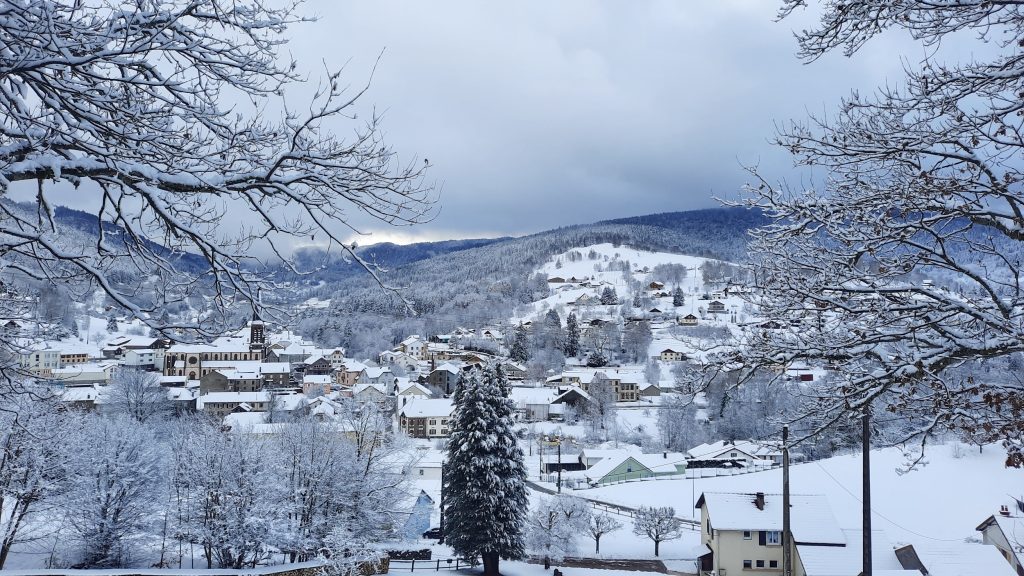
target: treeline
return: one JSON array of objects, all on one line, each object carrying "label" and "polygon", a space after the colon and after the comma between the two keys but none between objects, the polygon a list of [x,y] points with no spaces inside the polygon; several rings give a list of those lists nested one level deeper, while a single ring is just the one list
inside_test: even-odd
[{"label": "treeline", "polygon": [[188,567],[201,563],[208,568],[242,569],[268,563],[293,562],[319,558],[338,564],[362,562],[369,544],[400,536],[406,519],[399,511],[406,496],[406,478],[402,471],[403,448],[391,441],[389,416],[372,406],[346,406],[346,413],[333,422],[276,414],[273,435],[224,430],[220,424],[203,414],[175,414],[155,376],[122,368],[101,400],[99,413],[70,409],[46,389],[26,389],[8,396],[8,408],[0,413],[0,566],[21,546],[50,550],[46,568]]}]

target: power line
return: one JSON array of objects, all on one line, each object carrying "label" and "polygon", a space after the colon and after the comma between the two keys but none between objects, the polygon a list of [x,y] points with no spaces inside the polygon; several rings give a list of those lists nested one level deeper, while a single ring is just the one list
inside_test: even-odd
[{"label": "power line", "polygon": [[[907,532],[926,539],[941,542],[963,542],[963,539],[946,539],[929,536],[920,533],[905,527],[897,523],[871,507],[871,512],[896,527]],[[830,473],[817,461],[813,462],[830,478],[842,489],[859,502],[863,502],[855,493],[851,491]]]}]

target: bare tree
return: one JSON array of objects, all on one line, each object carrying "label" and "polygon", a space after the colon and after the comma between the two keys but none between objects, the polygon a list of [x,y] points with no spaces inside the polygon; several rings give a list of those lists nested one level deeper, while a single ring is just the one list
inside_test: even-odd
[{"label": "bare tree", "polygon": [[608,437],[608,431],[617,425],[617,411],[616,404],[618,400],[614,384],[604,372],[597,372],[586,389],[592,401],[586,403],[584,416],[588,424],[589,432],[592,437],[599,437],[606,441]]},{"label": "bare tree", "polygon": [[[362,261],[342,236],[354,230],[349,213],[354,210],[390,224],[412,224],[429,218],[435,195],[423,179],[426,161],[400,163],[395,152],[384,144],[376,115],[357,125],[347,137],[333,134],[330,127],[343,120],[355,120],[354,106],[367,87],[352,89],[338,72],[328,72],[309,102],[294,107],[285,96],[306,77],[295,62],[281,58],[287,28],[305,20],[290,2],[280,5],[258,0],[78,1],[31,0],[0,5],[0,33],[6,39],[0,61],[0,200],[18,183],[34,183],[35,205],[0,202],[0,271],[6,278],[15,273],[88,292],[99,288],[117,306],[164,334],[178,327],[212,334],[235,300],[261,308],[257,287],[270,285],[251,249],[258,242],[288,262],[287,247],[294,238],[316,238],[364,264],[380,280],[377,269]],[[50,195],[55,182],[72,183],[99,206],[98,237],[84,240],[57,222]],[[216,295],[202,321],[160,324],[160,307],[209,291]],[[146,298],[141,288],[155,276],[161,298]],[[229,211],[246,226],[227,226],[223,216]]]},{"label": "bare tree", "polygon": [[543,556],[545,570],[549,568],[552,560],[561,560],[567,554],[576,552],[576,537],[587,525],[590,515],[589,505],[580,498],[559,495],[540,499],[527,518],[527,547]]},{"label": "bare tree", "polygon": [[[1024,351],[1024,330],[1018,320],[1024,310],[1021,257],[1024,252],[1024,183],[1021,101],[1024,79],[1020,46],[1024,39],[1024,15],[1016,2],[884,0],[824,1],[820,24],[797,35],[800,57],[810,62],[835,49],[851,56],[884,29],[901,27],[926,46],[937,46],[946,36],[975,37],[988,46],[980,59],[953,66],[939,61],[932,49],[921,62],[906,66],[906,81],[868,96],[852,94],[834,115],[797,122],[782,129],[777,140],[802,165],[825,169],[827,178],[798,190],[766,181],[755,171],[748,204],[764,209],[774,222],[752,234],[762,313],[787,327],[752,331],[746,361],[751,366],[785,365],[793,362],[828,363],[843,380],[823,390],[808,386],[816,433],[874,407],[911,421],[901,441],[916,439],[923,445],[929,436],[951,429],[1007,444],[1010,465],[1024,465],[1024,391],[1020,382],[989,383],[972,376],[984,361]],[[784,0],[782,18],[808,2]]]},{"label": "bare tree", "polygon": [[682,535],[682,521],[675,517],[674,507],[649,507],[643,506],[637,510],[634,520],[633,533],[638,536],[646,536],[654,542],[655,548],[655,557],[659,555],[660,543],[667,540],[679,539]]},{"label": "bare tree", "polygon": [[159,485],[162,481],[162,454],[151,430],[131,419],[123,417],[113,418],[90,417],[85,419],[81,430],[72,441],[74,456],[69,464],[74,469],[65,507],[69,521],[78,541],[82,564],[87,567],[125,567],[131,560],[155,515],[156,508],[154,496],[160,493]]},{"label": "bare tree", "polygon": [[622,528],[622,524],[612,516],[605,511],[600,513],[592,514],[587,529],[590,535],[595,542],[595,553],[600,553],[600,540],[603,535],[616,531]]},{"label": "bare tree", "polygon": [[50,533],[49,522],[35,522],[36,517],[43,517],[58,504],[58,498],[68,486],[69,477],[67,444],[64,440],[72,428],[67,424],[77,420],[77,414],[57,411],[57,399],[40,392],[36,394],[17,394],[0,414],[0,569],[4,566],[13,546],[33,541]]},{"label": "bare tree", "polygon": [[166,389],[160,385],[160,380],[157,374],[136,369],[122,367],[114,371],[108,388],[103,395],[104,406],[112,412],[122,414],[142,424],[151,420],[168,416],[173,408]]}]

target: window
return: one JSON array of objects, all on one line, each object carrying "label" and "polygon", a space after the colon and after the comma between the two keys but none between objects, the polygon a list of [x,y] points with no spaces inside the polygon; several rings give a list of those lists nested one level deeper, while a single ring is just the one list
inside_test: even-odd
[{"label": "window", "polygon": [[763,560],[756,560],[756,567],[759,568],[764,568],[765,566],[765,561]]},{"label": "window", "polygon": [[419,469],[419,475],[422,476],[424,475],[424,471],[423,469]]},{"label": "window", "polygon": [[751,532],[749,531],[743,531],[743,539],[746,540],[751,540]]},{"label": "window", "polygon": [[778,561],[776,560],[770,560],[769,563],[769,567],[772,568],[778,568]]},{"label": "window", "polygon": [[748,569],[752,568],[752,561],[750,560],[743,560],[743,567],[744,569]]},{"label": "window", "polygon": [[739,455],[735,452],[731,452],[730,455],[731,458],[735,458]]},{"label": "window", "polygon": [[769,545],[781,545],[781,533],[778,531],[770,531],[766,533],[766,543]]}]

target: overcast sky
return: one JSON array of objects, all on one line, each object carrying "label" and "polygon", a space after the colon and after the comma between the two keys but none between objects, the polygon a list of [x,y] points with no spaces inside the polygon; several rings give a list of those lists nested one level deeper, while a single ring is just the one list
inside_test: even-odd
[{"label": "overcast sky", "polygon": [[792,177],[790,158],[767,144],[777,122],[831,109],[853,88],[869,89],[902,76],[899,52],[913,54],[914,47],[897,36],[884,37],[851,60],[835,54],[808,66],[796,60],[792,30],[814,24],[814,13],[775,23],[776,2],[768,0],[662,1],[539,0],[510,2],[381,0],[371,2],[312,0],[306,6],[321,18],[318,22],[293,28],[292,53],[313,71],[321,58],[331,66],[348,61],[349,77],[355,82],[365,78],[380,51],[385,50],[366,102],[385,112],[386,139],[404,156],[427,157],[434,166],[431,176],[442,185],[440,214],[431,224],[395,231],[376,226],[375,241],[399,237],[423,239],[521,234],[569,224],[643,214],[714,206],[712,196],[736,198],[745,179],[742,164],[761,163],[770,173]]},{"label": "overcast sky", "polygon": [[[357,85],[367,81],[378,54],[384,52],[362,106],[384,112],[385,140],[405,159],[428,158],[433,166],[430,176],[441,187],[439,213],[432,223],[399,230],[357,218],[356,225],[376,232],[359,243],[525,234],[563,225],[652,213],[715,206],[713,196],[736,199],[746,179],[741,165],[757,163],[770,175],[798,178],[787,155],[769,145],[775,123],[833,109],[851,89],[867,90],[902,77],[901,56],[917,61],[922,51],[900,35],[890,33],[850,59],[834,54],[810,65],[798,62],[792,30],[813,25],[817,15],[809,13],[781,22],[775,22],[776,0],[580,0],[493,2],[442,0],[308,0],[303,9],[320,20],[290,27],[286,49],[313,80],[347,63],[347,79]],[[62,194],[73,207],[84,194],[64,185]],[[343,133],[352,127],[340,122],[333,128]]]}]

